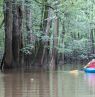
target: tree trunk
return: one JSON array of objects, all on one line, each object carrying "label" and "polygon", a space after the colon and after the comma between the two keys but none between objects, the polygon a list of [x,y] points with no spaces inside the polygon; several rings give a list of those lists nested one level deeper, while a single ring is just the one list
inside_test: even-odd
[{"label": "tree trunk", "polygon": [[25,5],[26,19],[26,24],[27,38],[27,44],[31,44],[33,41],[32,27],[32,16],[31,7],[30,3],[31,5],[31,0],[25,0]]},{"label": "tree trunk", "polygon": [[[62,46],[64,50],[64,41],[65,31],[65,27],[64,22],[63,20],[62,29],[62,42],[63,46]],[[64,52],[60,55],[62,55],[61,57],[63,64],[64,62]]]},{"label": "tree trunk", "polygon": [[55,23],[54,29],[55,27],[54,32],[54,36],[53,34],[54,38],[53,43],[53,47],[51,53],[51,58],[50,67],[54,68],[54,70],[57,66],[58,60],[58,54],[57,50],[58,42],[58,34],[59,30],[58,32],[59,28],[59,21],[58,17],[55,18],[55,22],[54,25]]},{"label": "tree trunk", "polygon": [[91,53],[94,54],[94,36],[93,35],[94,29],[91,29],[90,35],[91,45]]},{"label": "tree trunk", "polygon": [[49,7],[47,6],[48,4],[48,0],[42,0],[43,4],[42,5],[42,13],[41,24],[40,28],[45,34],[47,24],[48,12]]},{"label": "tree trunk", "polygon": [[19,63],[22,64],[23,64],[24,60],[24,56],[21,51],[20,53],[20,51],[23,47],[23,43],[24,45],[23,41],[22,28],[23,30],[22,26],[23,22],[22,23],[23,15],[23,10],[22,6],[22,2],[23,1],[19,2],[20,3],[17,7],[18,14],[18,18],[19,30],[20,35],[19,38]]},{"label": "tree trunk", "polygon": [[[48,12],[49,7],[45,6],[49,4],[48,3],[47,1],[49,0],[43,0],[43,8],[42,11],[43,9],[42,14],[42,21],[40,22],[42,22],[40,27],[42,28],[40,28],[43,33],[43,35],[48,35],[45,33],[49,32],[45,30],[48,29],[47,26]],[[41,39],[40,39],[38,44],[40,45],[36,48],[39,48],[37,49],[38,53],[37,52],[37,57],[36,57],[38,62],[37,63],[39,62],[41,65],[42,66],[43,66],[45,61],[46,61],[46,57],[45,59],[46,56],[44,56],[46,53],[46,48],[45,50],[46,43],[47,42],[45,42]]]},{"label": "tree trunk", "polygon": [[17,65],[18,65],[21,59],[20,57],[21,57],[20,49],[23,47],[22,33],[21,28],[22,30],[22,14],[21,3],[19,4],[15,1],[17,0],[5,0],[4,3],[4,13],[5,29],[5,49],[4,56],[2,62],[1,66],[2,65],[1,69],[2,67],[7,68],[9,68],[13,66],[14,66],[15,63],[17,67]]},{"label": "tree trunk", "polygon": [[4,13],[5,27],[5,48],[4,61],[4,68],[8,68],[12,66],[12,29],[13,25],[12,24],[13,20],[12,9],[12,0],[5,0],[4,3],[5,7],[4,5]]},{"label": "tree trunk", "polygon": [[12,46],[13,54],[13,58],[14,64],[19,65],[20,59],[20,49],[21,49],[23,45],[22,38],[22,34],[21,30],[22,26],[22,12],[21,7],[19,4],[18,6],[16,0],[13,0],[13,25],[12,38]]},{"label": "tree trunk", "polygon": [[[44,43],[43,56],[42,54],[41,64],[48,64],[49,60],[49,47],[48,49],[49,44],[49,40],[47,38],[46,41]],[[46,28],[45,35],[47,37],[49,37],[50,27],[51,22],[50,17],[50,7],[48,10],[48,15]]]}]

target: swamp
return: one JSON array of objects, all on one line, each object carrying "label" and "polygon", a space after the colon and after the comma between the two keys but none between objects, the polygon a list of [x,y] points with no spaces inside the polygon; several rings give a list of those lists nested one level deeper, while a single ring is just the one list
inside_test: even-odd
[{"label": "swamp", "polygon": [[0,0],[0,97],[95,97],[95,73],[85,73],[83,67],[90,61],[95,58],[95,0]]}]

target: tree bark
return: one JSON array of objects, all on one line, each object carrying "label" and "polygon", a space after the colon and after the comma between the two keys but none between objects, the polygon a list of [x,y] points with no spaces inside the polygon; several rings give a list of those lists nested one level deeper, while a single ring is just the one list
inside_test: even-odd
[{"label": "tree bark", "polygon": [[23,64],[24,60],[24,56],[22,52],[20,51],[23,47],[24,44],[23,41],[22,28],[23,30],[22,26],[23,22],[22,23],[23,15],[23,10],[22,6],[22,2],[22,1],[18,3],[20,3],[17,7],[18,14],[18,18],[19,30],[20,35],[19,38],[19,63],[22,64]]},{"label": "tree bark", "polygon": [[[49,57],[49,47],[48,49],[49,45],[49,40],[46,40],[44,43],[43,56],[42,54],[41,64],[48,64],[48,63],[49,59],[48,61]],[[47,23],[45,31],[45,36],[49,37],[50,27],[51,22],[50,17],[50,9],[49,7],[48,12]]]},{"label": "tree bark", "polygon": [[50,65],[50,69],[52,67],[54,70],[57,66],[58,60],[58,54],[57,50],[58,42],[58,34],[59,30],[58,32],[59,28],[59,21],[58,17],[55,18],[55,22],[54,25],[55,23],[54,29],[55,27],[54,31],[54,35],[52,36],[54,36],[53,43],[53,47],[51,51],[51,59],[50,57],[51,60]]},{"label": "tree bark", "polygon": [[13,25],[12,38],[12,46],[13,54],[13,58],[14,64],[19,65],[20,59],[20,50],[23,46],[22,38],[22,34],[21,30],[22,26],[22,13],[21,6],[17,4],[17,1],[15,0],[13,0]]},{"label": "tree bark", "polygon": [[94,50],[94,36],[93,35],[94,29],[91,29],[90,35],[91,45],[91,53],[94,54],[95,53]]},{"label": "tree bark", "polygon": [[[64,41],[65,31],[65,27],[64,22],[63,20],[62,29],[62,42],[63,46],[62,46],[64,50]],[[63,64],[64,62],[64,52],[60,55],[62,55],[61,57]]]},{"label": "tree bark", "polygon": [[12,66],[12,29],[13,25],[12,24],[13,20],[12,9],[12,0],[5,0],[4,3],[4,13],[5,27],[5,48],[4,61],[4,68],[8,68]]},{"label": "tree bark", "polygon": [[32,16],[31,7],[30,3],[31,5],[31,0],[25,0],[25,5],[26,19],[26,24],[27,38],[27,44],[31,44],[33,41],[32,27]]}]

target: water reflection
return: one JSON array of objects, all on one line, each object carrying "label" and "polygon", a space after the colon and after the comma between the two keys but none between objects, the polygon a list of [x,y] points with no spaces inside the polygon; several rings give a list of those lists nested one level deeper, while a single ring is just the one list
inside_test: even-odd
[{"label": "water reflection", "polygon": [[3,75],[4,74],[0,74],[0,97],[5,97],[4,94],[5,91],[4,88]]},{"label": "water reflection", "polygon": [[95,74],[87,74],[82,71],[77,71],[77,74],[72,73],[69,71],[64,71],[60,70],[56,71],[47,71],[47,72],[40,70],[42,71],[38,71],[24,72],[26,71],[16,72],[12,71],[12,72],[0,73],[0,97],[95,97]]},{"label": "water reflection", "polygon": [[90,90],[93,95],[95,95],[95,73],[87,73],[85,76],[85,80],[87,80],[87,83],[89,87],[91,90]]}]

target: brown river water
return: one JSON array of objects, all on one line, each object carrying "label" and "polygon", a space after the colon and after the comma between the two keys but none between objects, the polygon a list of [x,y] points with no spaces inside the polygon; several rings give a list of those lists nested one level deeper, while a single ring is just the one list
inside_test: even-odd
[{"label": "brown river water", "polygon": [[51,71],[35,70],[19,70],[21,71],[13,70],[4,72],[0,72],[0,97],[95,97],[95,74],[93,73],[88,73],[88,74],[81,70],[70,70],[60,69],[55,71],[49,70]]}]

